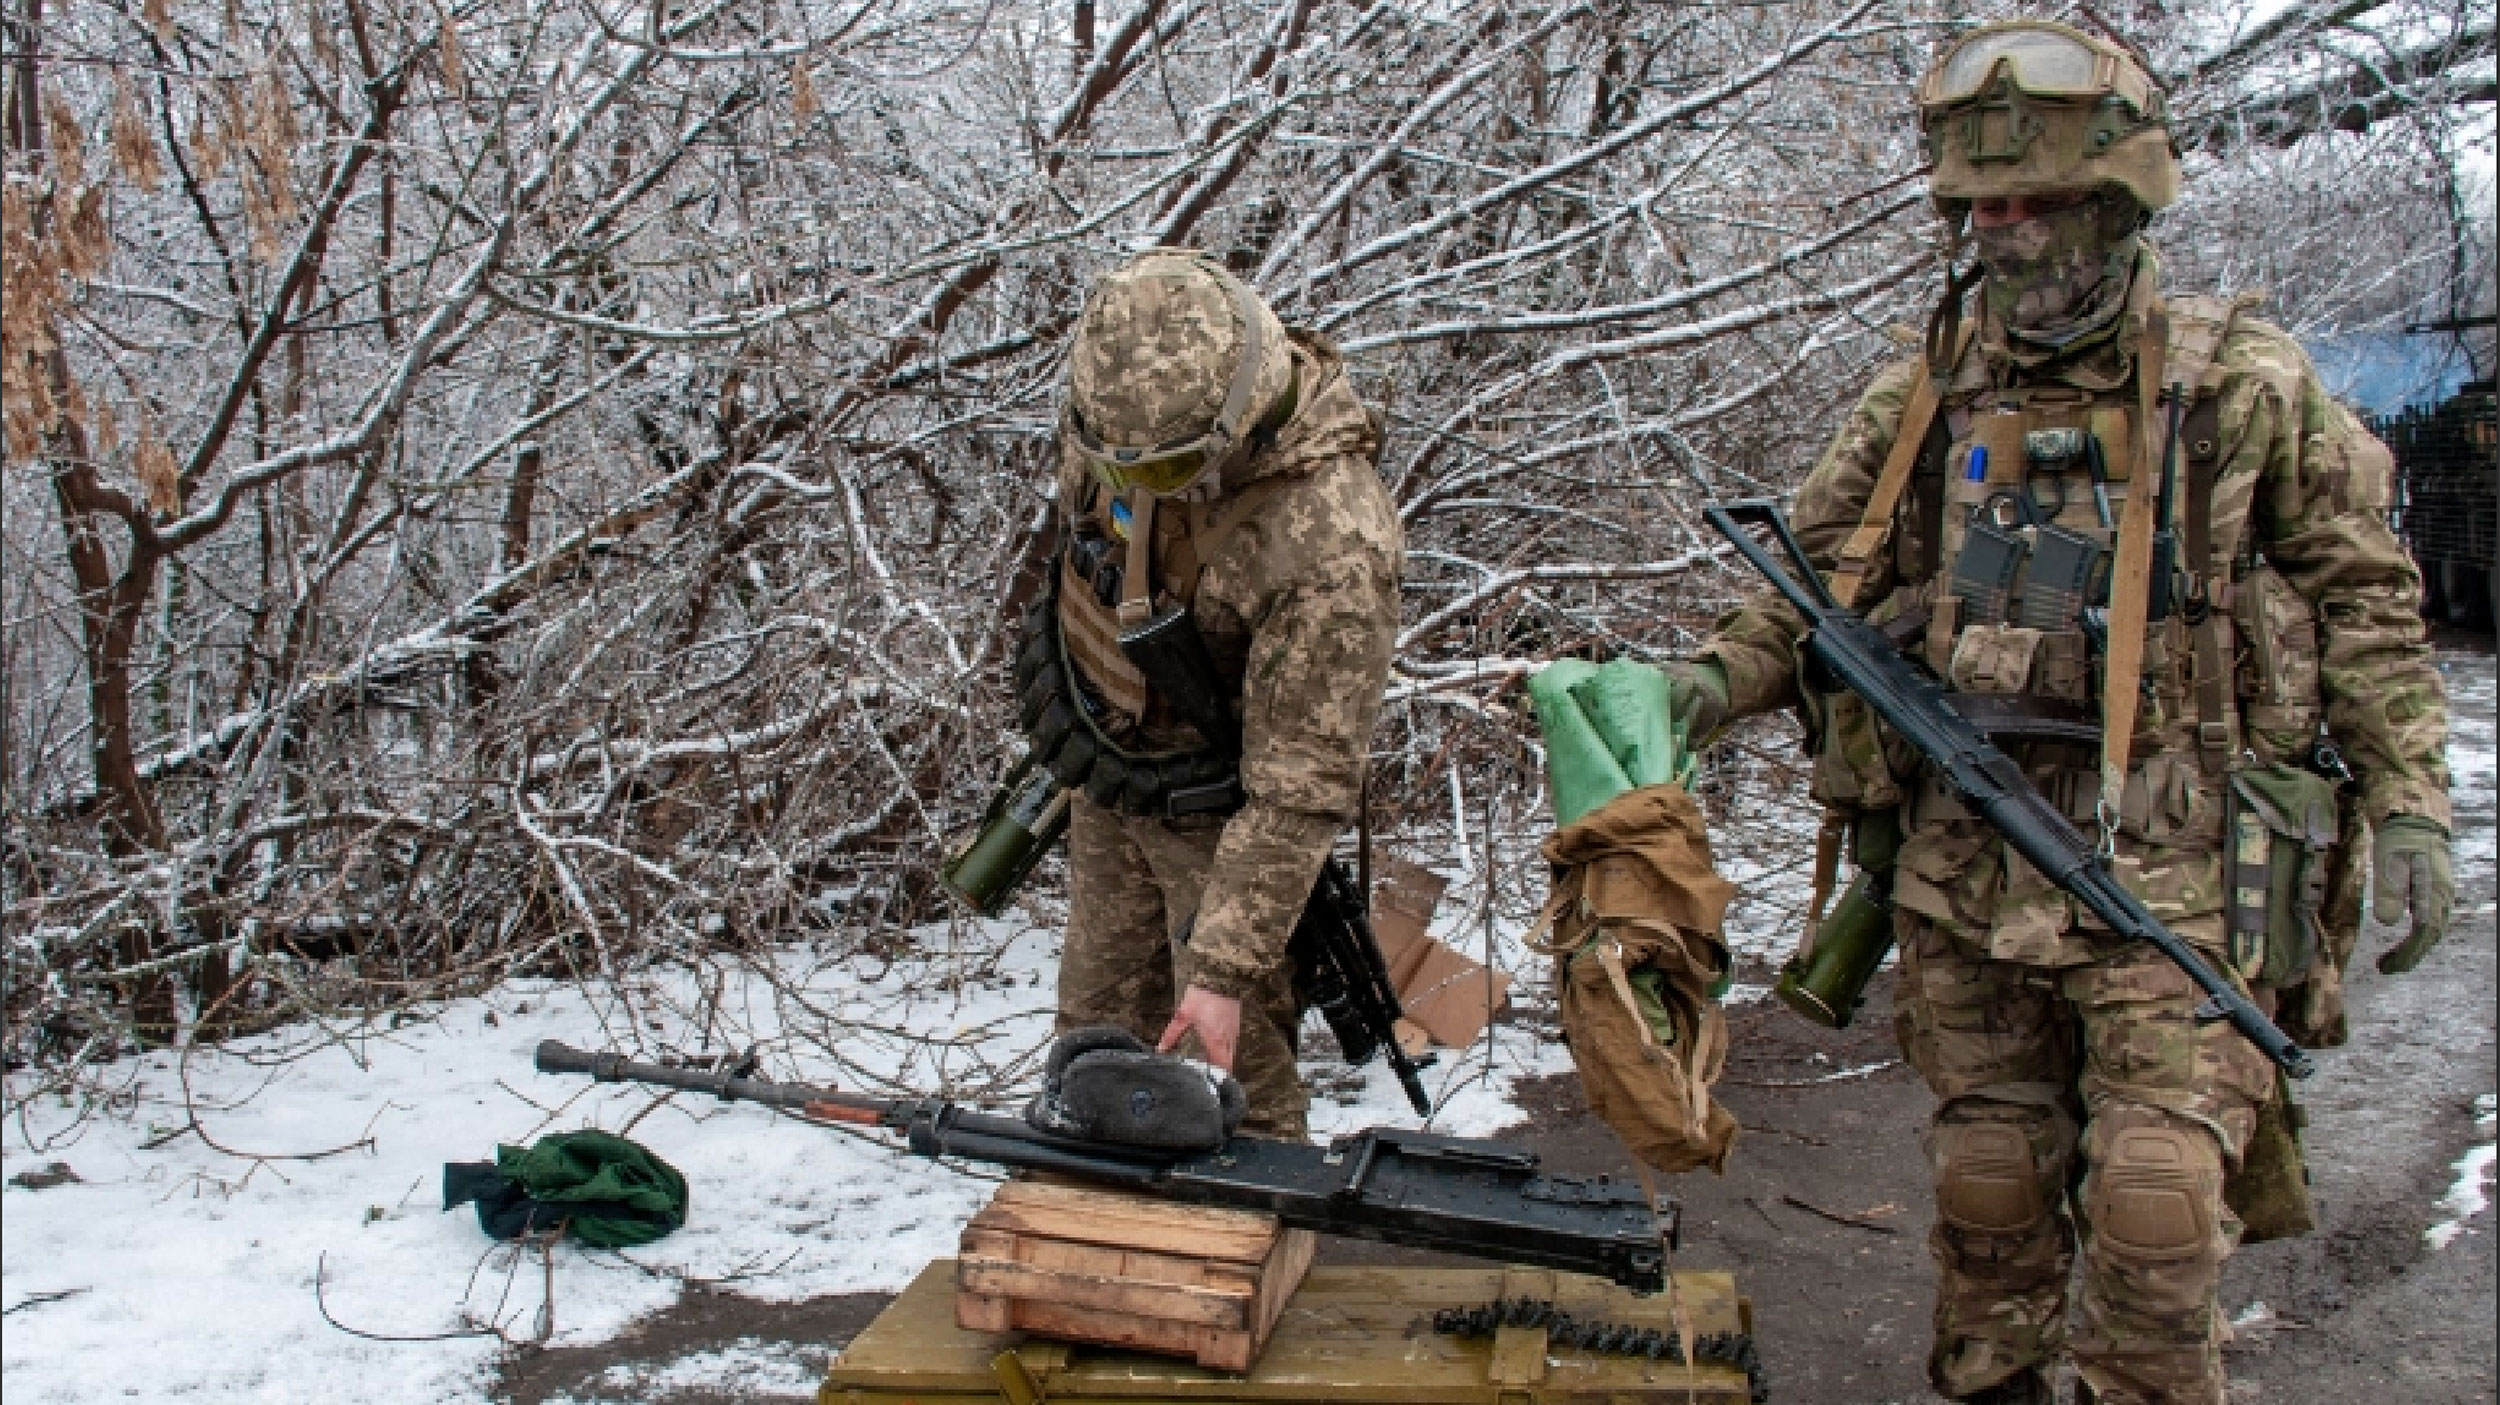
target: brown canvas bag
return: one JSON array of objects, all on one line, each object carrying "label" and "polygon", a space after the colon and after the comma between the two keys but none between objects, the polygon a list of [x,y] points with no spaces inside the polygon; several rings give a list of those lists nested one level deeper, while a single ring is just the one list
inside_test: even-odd
[{"label": "brown canvas bag", "polygon": [[1556,987],[1562,1025],[1590,1107],[1643,1162],[1662,1171],[1723,1170],[1738,1129],[1734,1118],[1709,1095],[1725,1064],[1727,1023],[1716,995],[1731,965],[1720,927],[1735,887],[1714,872],[1702,814],[1681,787],[1662,785],[1630,790],[1547,838],[1542,851],[1555,870],[1552,887],[1532,945],[1556,958]]}]

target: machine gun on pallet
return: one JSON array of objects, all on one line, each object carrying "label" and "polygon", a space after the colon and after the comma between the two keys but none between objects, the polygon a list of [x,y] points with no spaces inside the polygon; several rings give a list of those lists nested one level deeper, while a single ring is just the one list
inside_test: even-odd
[{"label": "machine gun on pallet", "polygon": [[1079,1139],[1041,1131],[1016,1118],[976,1112],[938,1098],[890,1099],[639,1062],[546,1040],[535,1051],[538,1071],[692,1091],[781,1109],[805,1119],[899,1132],[913,1153],[1050,1172],[1172,1201],[1271,1213],[1286,1225],[1370,1240],[1597,1275],[1640,1293],[1664,1288],[1666,1252],[1677,1244],[1678,1208],[1670,1199],[1653,1206],[1639,1189],[1620,1181],[1545,1173],[1535,1152],[1491,1141],[1391,1129],[1368,1129],[1320,1146],[1238,1134],[1212,1151],[1176,1152]]}]

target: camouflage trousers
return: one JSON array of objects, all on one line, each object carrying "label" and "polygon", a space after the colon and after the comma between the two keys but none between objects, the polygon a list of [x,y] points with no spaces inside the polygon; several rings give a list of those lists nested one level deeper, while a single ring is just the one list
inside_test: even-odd
[{"label": "camouflage trousers", "polygon": [[[1069,836],[1070,914],[1059,974],[1058,1030],[1105,1024],[1125,1027],[1150,1044],[1159,1039],[1191,977],[1191,959],[1181,931],[1197,909],[1221,831],[1222,820],[1174,821],[1124,816],[1092,804],[1073,796]],[[1300,1018],[1289,964],[1283,962],[1242,1006],[1242,1025],[1233,1071],[1249,1097],[1244,1129],[1297,1141],[1305,1135],[1308,1095],[1298,1075],[1295,1038]],[[1194,1034],[1183,1043],[1182,1051],[1203,1058]]]},{"label": "camouflage trousers", "polygon": [[[2101,1405],[2223,1405],[2225,1390],[2216,1282],[2242,1228],[2224,1204],[2223,1185],[2274,1086],[2271,1064],[2223,1022],[2199,1027],[2190,1014],[2201,996],[2187,977],[2148,947],[2115,944],[2090,964],[2056,968],[1989,960],[1947,927],[1905,910],[1896,914],[1902,963],[1895,1025],[1904,1053],[1940,1100],[1926,1139],[1939,1212],[1929,1245],[1939,1273],[1930,1379],[1940,1394],[1962,1399],[2031,1372],[2045,1375],[2066,1352]],[[2199,947],[2219,942],[2219,919],[2173,924]],[[2069,1282],[2080,1249],[2082,1285],[2069,1322]]]}]

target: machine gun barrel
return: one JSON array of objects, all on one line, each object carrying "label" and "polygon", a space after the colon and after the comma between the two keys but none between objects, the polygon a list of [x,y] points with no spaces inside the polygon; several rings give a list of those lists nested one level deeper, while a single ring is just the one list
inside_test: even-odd
[{"label": "machine gun barrel", "polygon": [[640,1062],[545,1040],[535,1052],[538,1070],[680,1089],[780,1108],[808,1117],[901,1132],[912,1153],[1060,1173],[1173,1201],[1273,1213],[1285,1224],[1358,1238],[1598,1275],[1641,1293],[1665,1287],[1665,1253],[1677,1243],[1678,1207],[1670,1199],[1652,1203],[1630,1183],[1546,1173],[1536,1152],[1502,1143],[1375,1127],[1322,1146],[1239,1135],[1213,1151],[1179,1152],[1100,1143],[1043,1132],[1015,1118],[979,1113],[936,1098],[891,1099]]},{"label": "machine gun barrel", "polygon": [[[2014,760],[1950,706],[1947,690],[1933,675],[1906,657],[1877,629],[1832,598],[1776,503],[1758,500],[1706,508],[1705,517],[1810,624],[1803,646],[1809,658],[1865,701],[1877,716],[1930,762],[1961,801],[1981,817],[2018,853],[2119,936],[2147,942],[2190,977],[2208,998],[2196,1009],[2199,1020],[2227,1019],[2238,1032],[2296,1079],[2312,1074],[2314,1062],[2237,988],[2216,973],[2121,884],[2084,835],[2031,784]],[[1792,577],[1742,525],[1748,520],[1770,525],[1803,579]],[[2108,686],[2133,686],[2130,680],[2111,680]]]}]

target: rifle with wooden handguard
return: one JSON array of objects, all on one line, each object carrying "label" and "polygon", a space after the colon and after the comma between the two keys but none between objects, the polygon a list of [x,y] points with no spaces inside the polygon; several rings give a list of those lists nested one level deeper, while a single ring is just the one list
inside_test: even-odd
[{"label": "rifle with wooden handguard", "polygon": [[1272,1213],[1287,1225],[1382,1242],[1596,1275],[1641,1293],[1665,1287],[1665,1252],[1676,1245],[1678,1207],[1667,1199],[1653,1209],[1638,1188],[1606,1177],[1584,1178],[1543,1173],[1536,1152],[1496,1142],[1376,1127],[1322,1146],[1237,1134],[1213,1151],[1177,1152],[1086,1140],[1044,1132],[1017,1118],[981,1113],[938,1098],[881,1098],[715,1072],[643,1063],[545,1040],[535,1051],[538,1071],[680,1089],[779,1108],[805,1119],[900,1133],[911,1152],[1055,1173],[1173,1201]]},{"label": "rifle with wooden handguard", "polygon": [[[2200,1023],[2222,1018],[2295,1079],[2313,1073],[2314,1062],[2237,988],[2213,970],[2124,886],[2088,839],[2027,780],[2018,764],[1953,707],[1948,689],[1933,673],[1898,650],[1883,633],[1834,599],[1775,502],[1758,500],[1705,508],[1705,517],[1802,616],[1809,627],[1800,647],[1809,663],[1863,699],[1876,716],[1926,759],[1961,802],[1999,834],[2010,847],[2120,937],[2146,942],[2184,972],[2207,996],[2194,1013]],[[1744,528],[1746,520],[1768,524],[1798,569],[1793,577]],[[2110,680],[2109,686],[2133,686],[2132,680]]]}]

